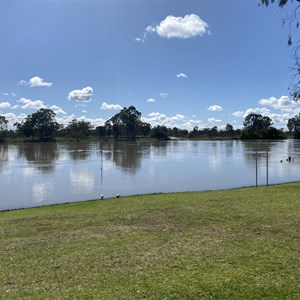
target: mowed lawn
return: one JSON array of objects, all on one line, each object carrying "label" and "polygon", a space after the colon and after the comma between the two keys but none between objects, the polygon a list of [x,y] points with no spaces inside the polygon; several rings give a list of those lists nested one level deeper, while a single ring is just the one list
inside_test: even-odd
[{"label": "mowed lawn", "polygon": [[223,299],[300,299],[300,182],[266,187],[234,189],[235,190],[148,195],[118,198],[29,209],[0,212],[0,299]]}]

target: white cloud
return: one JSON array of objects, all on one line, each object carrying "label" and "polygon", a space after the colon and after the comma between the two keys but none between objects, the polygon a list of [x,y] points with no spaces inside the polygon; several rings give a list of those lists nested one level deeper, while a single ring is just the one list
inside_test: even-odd
[{"label": "white cloud", "polygon": [[237,111],[231,114],[235,117],[239,117],[237,118],[243,117],[244,113],[243,111]]},{"label": "white cloud", "polygon": [[218,112],[223,110],[223,108],[221,106],[217,105],[212,105],[208,107],[207,110],[209,111]]},{"label": "white cloud", "polygon": [[262,108],[250,108],[245,111],[243,116],[244,118],[250,114],[252,113],[264,115],[262,116],[269,116],[271,115],[271,111],[268,109],[264,107]]},{"label": "white cloud", "polygon": [[37,109],[46,108],[46,107],[43,102],[44,101],[38,100],[32,100],[24,98],[21,98],[18,102],[22,103],[23,105],[20,107],[23,109]]},{"label": "white cloud", "polygon": [[121,110],[122,108],[122,106],[118,104],[109,104],[105,102],[103,102],[101,106],[101,110]]},{"label": "white cloud", "polygon": [[202,36],[205,34],[210,34],[208,28],[208,24],[204,21],[197,15],[192,14],[181,17],[176,17],[171,15],[167,16],[164,20],[162,20],[158,26],[148,26],[144,32],[151,33],[155,32],[161,37],[170,39],[171,38],[176,38],[185,39],[194,37],[198,36]]},{"label": "white cloud", "polygon": [[175,126],[177,126],[178,122],[183,122],[186,118],[185,116],[180,114],[176,114],[175,116],[168,116],[164,114],[157,112],[153,112],[153,113],[148,114],[149,118],[142,118],[144,121],[149,123],[154,126],[159,125],[165,126],[171,128]]},{"label": "white cloud", "polygon": [[149,114],[148,113],[148,117],[142,117],[142,121],[149,123],[153,126],[158,126],[156,125],[165,126],[171,128],[176,127],[180,129],[184,129],[191,130],[196,126],[198,126],[198,128],[203,128],[203,122],[200,120],[189,119],[185,116],[180,114],[177,114],[173,116],[168,116],[162,113],[157,112],[153,112]]},{"label": "white cloud", "polygon": [[51,82],[44,82],[44,79],[37,76],[35,76],[30,79],[28,83],[29,87],[50,87],[54,84]]},{"label": "white cloud", "polygon": [[65,116],[66,113],[63,109],[55,105],[54,105],[50,107],[48,107],[52,110],[53,110],[56,115],[59,114],[64,114]]},{"label": "white cloud", "polygon": [[211,123],[219,123],[223,121],[215,118],[208,118],[208,122]]},{"label": "white cloud", "polygon": [[8,102],[4,102],[0,103],[0,108],[11,108],[11,104]]},{"label": "white cloud", "polygon": [[38,76],[34,76],[27,82],[24,80],[22,80],[18,82],[18,86],[22,86],[37,87],[50,87],[54,84],[51,82],[45,82],[44,79]]},{"label": "white cloud", "polygon": [[26,86],[27,84],[28,83],[24,80],[20,80],[17,85],[20,86]]},{"label": "white cloud", "polygon": [[275,97],[271,97],[267,99],[262,99],[258,102],[263,106],[269,106],[276,109],[286,109],[295,107],[300,104],[299,103],[291,99],[287,96],[282,96],[278,99]]},{"label": "white cloud", "polygon": [[178,78],[187,78],[188,76],[186,74],[182,73],[179,73],[175,76]]},{"label": "white cloud", "polygon": [[167,92],[163,92],[159,94],[159,96],[165,98],[169,96],[169,94]]},{"label": "white cloud", "polygon": [[68,100],[72,100],[88,102],[91,101],[92,95],[93,95],[93,91],[92,87],[86,87],[81,90],[74,90],[70,92],[67,98]]},{"label": "white cloud", "polygon": [[156,102],[157,101],[153,98],[149,98],[148,100],[147,98],[147,102],[152,103]]},{"label": "white cloud", "polygon": [[8,127],[9,129],[13,129],[13,124],[18,122],[22,122],[27,116],[28,115],[21,113],[23,114],[17,115],[13,113],[6,113],[8,114],[3,114],[3,115],[8,121]]}]

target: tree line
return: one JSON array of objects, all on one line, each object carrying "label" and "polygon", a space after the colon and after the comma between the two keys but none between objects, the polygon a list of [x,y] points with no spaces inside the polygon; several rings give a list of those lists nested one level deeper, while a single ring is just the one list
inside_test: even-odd
[{"label": "tree line", "polygon": [[[0,115],[0,142],[7,138],[13,138],[20,137],[34,140],[45,141],[51,141],[58,137],[67,138],[74,138],[78,141],[93,136],[101,139],[110,138],[127,140],[148,137],[165,140],[171,137],[182,138],[197,138],[201,139],[218,138],[255,139],[285,139],[287,133],[282,129],[278,129],[272,126],[273,123],[270,117],[254,113],[249,114],[245,119],[243,123],[243,129],[234,129],[231,124],[227,124],[224,130],[219,130],[217,126],[200,129],[196,126],[190,131],[176,127],[168,128],[162,125],[158,125],[153,127],[148,123],[142,121],[140,112],[133,106],[123,109],[108,120],[101,126],[93,127],[89,121],[73,119],[65,126],[58,124],[55,118],[55,111],[43,108],[28,116],[21,122],[14,123],[15,130],[8,130],[8,122],[5,117]],[[295,138],[300,138],[300,113],[294,117],[289,119],[287,125],[289,134],[293,134]]]}]

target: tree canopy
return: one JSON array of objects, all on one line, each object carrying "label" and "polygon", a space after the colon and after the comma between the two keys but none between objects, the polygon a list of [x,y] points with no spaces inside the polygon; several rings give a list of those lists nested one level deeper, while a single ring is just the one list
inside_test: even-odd
[{"label": "tree canopy", "polygon": [[300,112],[298,115],[294,116],[294,117],[289,119],[288,122],[287,126],[290,132],[293,133],[294,137],[298,139],[300,138]]},{"label": "tree canopy", "polygon": [[49,140],[53,139],[55,132],[60,128],[59,124],[55,120],[55,113],[50,109],[45,109],[43,108],[32,114],[27,116],[23,122],[14,124],[16,127],[18,132],[22,134],[27,137],[37,137],[41,140]]},{"label": "tree canopy", "polygon": [[126,138],[133,139],[139,137],[137,136],[146,135],[150,133],[151,128],[150,124],[141,121],[141,113],[133,106],[127,107],[129,108],[124,107],[121,111],[105,122],[105,129],[107,133],[111,133],[115,138]]},{"label": "tree canopy", "polygon": [[3,139],[5,135],[5,131],[7,130],[7,126],[8,122],[5,117],[5,116],[0,115],[0,141],[3,140]]},{"label": "tree canopy", "polygon": [[70,121],[66,128],[66,132],[68,136],[74,137],[79,141],[80,139],[85,138],[89,136],[90,131],[93,127],[90,122],[82,120],[78,120],[75,118],[71,121]]},{"label": "tree canopy", "polygon": [[271,126],[273,123],[270,117],[266,116],[262,116],[261,114],[251,113],[250,114],[246,116],[244,122],[243,121],[244,128],[242,131],[241,138],[244,139],[278,139],[285,138],[285,136],[283,132]]}]

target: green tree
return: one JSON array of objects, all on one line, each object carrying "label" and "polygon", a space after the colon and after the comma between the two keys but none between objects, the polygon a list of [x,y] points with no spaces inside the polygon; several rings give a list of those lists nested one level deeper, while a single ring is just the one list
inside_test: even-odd
[{"label": "green tree", "polygon": [[7,126],[8,122],[5,117],[5,116],[0,115],[0,141],[2,141],[4,139],[6,131],[7,131]]},{"label": "green tree", "polygon": [[154,139],[164,140],[168,140],[169,138],[169,132],[167,127],[165,126],[160,126],[158,125],[153,128],[152,127],[151,133],[151,137],[156,138]]},{"label": "green tree", "polygon": [[298,139],[300,138],[300,112],[299,114],[288,120],[287,126],[290,133],[293,133],[294,137]]},{"label": "green tree", "polygon": [[107,121],[106,120],[105,126],[108,132],[109,130],[115,138],[121,138],[134,139],[141,135],[145,134],[149,131],[150,125],[141,121],[141,113],[133,106],[126,108],[125,106],[122,110]]},{"label": "green tree", "polygon": [[244,129],[242,130],[241,137],[243,139],[280,139],[285,138],[285,136],[283,132],[271,126],[273,123],[270,117],[266,116],[261,116],[263,115],[259,114],[252,113],[247,116],[246,117],[243,124],[244,125]]},{"label": "green tree", "polygon": [[55,113],[50,109],[45,109],[43,108],[38,111],[32,114],[27,116],[23,122],[13,124],[16,126],[17,130],[20,135],[24,135],[26,137],[38,137],[40,141],[52,140],[54,136],[56,131],[60,128],[59,124],[55,120]]},{"label": "green tree", "polygon": [[75,117],[73,120],[69,122],[66,128],[66,131],[67,135],[73,137],[77,139],[77,141],[78,143],[80,139],[88,137],[93,127],[90,122],[82,120],[77,120]]}]

